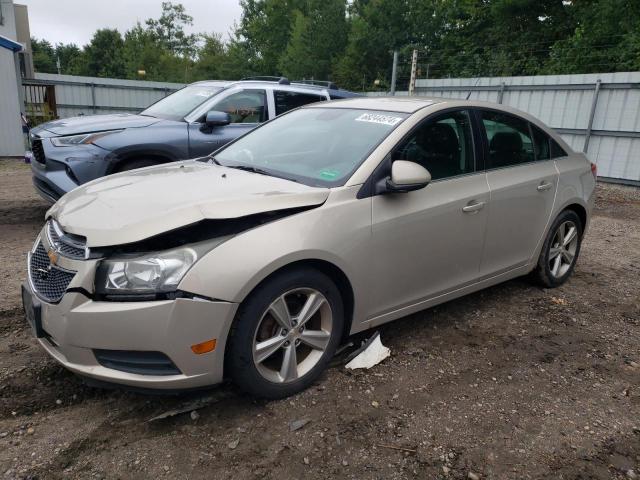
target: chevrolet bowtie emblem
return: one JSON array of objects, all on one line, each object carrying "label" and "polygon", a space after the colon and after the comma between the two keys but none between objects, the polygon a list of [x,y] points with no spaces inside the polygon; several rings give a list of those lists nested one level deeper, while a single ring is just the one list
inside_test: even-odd
[{"label": "chevrolet bowtie emblem", "polygon": [[58,257],[57,253],[52,250],[48,250],[47,254],[52,265],[56,265],[57,263]]}]

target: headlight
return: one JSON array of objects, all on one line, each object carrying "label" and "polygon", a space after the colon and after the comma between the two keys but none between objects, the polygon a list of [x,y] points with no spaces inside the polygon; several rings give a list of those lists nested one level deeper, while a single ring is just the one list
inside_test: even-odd
[{"label": "headlight", "polygon": [[175,291],[179,283],[190,267],[194,264],[198,257],[196,250],[187,247],[143,256],[102,261],[97,269],[95,290],[98,294],[145,294]]},{"label": "headlight", "polygon": [[122,129],[118,130],[114,130],[67,136],[56,137],[52,137],[51,141],[54,146],[61,147],[66,147],[92,143],[99,138],[112,134],[117,133],[122,131]]}]

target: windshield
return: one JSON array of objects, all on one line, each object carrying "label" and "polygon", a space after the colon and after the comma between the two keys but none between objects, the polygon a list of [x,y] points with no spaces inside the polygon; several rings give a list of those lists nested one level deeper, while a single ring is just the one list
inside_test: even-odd
[{"label": "windshield", "polygon": [[247,167],[269,174],[297,181],[311,186],[332,187],[343,185],[368,155],[407,115],[403,113],[339,108],[303,108],[284,115],[251,132],[217,153],[214,158],[220,165]]},{"label": "windshield", "polygon": [[190,112],[221,90],[221,87],[213,86],[192,85],[181,89],[157,102],[146,109],[140,114],[161,118],[176,120],[181,120]]}]

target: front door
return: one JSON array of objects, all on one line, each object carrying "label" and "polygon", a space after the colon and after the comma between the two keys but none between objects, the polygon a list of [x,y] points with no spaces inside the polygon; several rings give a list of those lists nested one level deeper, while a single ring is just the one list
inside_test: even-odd
[{"label": "front door", "polygon": [[209,154],[238,137],[246,133],[268,119],[267,97],[264,89],[247,89],[232,93],[221,98],[211,106],[211,110],[221,111],[229,113],[231,117],[231,123],[225,126],[209,127],[204,123],[204,117],[197,122],[189,124],[189,146],[190,158],[205,156]]},{"label": "front door", "polygon": [[489,192],[484,172],[476,171],[470,116],[467,111],[460,110],[441,114],[422,123],[391,153],[392,160],[402,159],[417,162],[429,170],[433,181],[423,189],[407,193],[399,193],[374,196],[372,200],[372,239],[377,255],[371,259],[373,270],[371,284],[372,316],[377,316],[433,297],[474,281],[478,277],[488,210]]},{"label": "front door", "polygon": [[553,160],[549,160],[548,138],[525,120],[502,112],[488,110],[479,112],[486,137],[487,157],[487,179],[491,194],[487,232],[481,272],[484,276],[492,276],[526,264],[530,261],[543,235],[553,207],[558,181],[558,174]]}]

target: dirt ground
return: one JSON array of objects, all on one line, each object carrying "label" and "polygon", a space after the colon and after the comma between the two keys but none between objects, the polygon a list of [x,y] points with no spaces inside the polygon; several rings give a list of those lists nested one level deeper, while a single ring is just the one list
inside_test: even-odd
[{"label": "dirt ground", "polygon": [[[45,355],[37,345],[23,319],[18,288],[25,275],[25,255],[42,223],[47,206],[32,190],[28,167],[13,160],[0,163],[0,478],[58,479],[195,478],[286,479],[290,478],[419,479],[447,478],[537,479],[640,478],[640,190],[609,185],[599,185],[597,206],[574,277],[560,289],[546,290],[533,286],[525,279],[515,280],[383,326],[381,336],[393,356],[369,371],[351,373],[340,364],[330,369],[312,389],[289,399],[271,402],[254,400],[226,385],[206,392],[175,397],[157,397],[88,387]],[[195,412],[151,422],[150,418],[203,397],[211,404]],[[292,421],[309,420],[303,427],[292,431]]]}]

